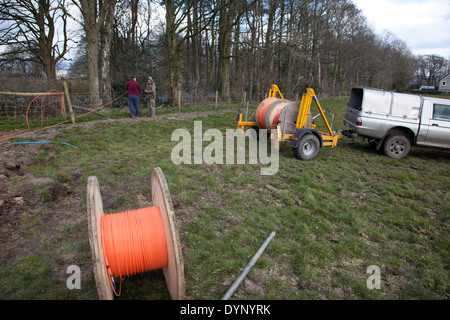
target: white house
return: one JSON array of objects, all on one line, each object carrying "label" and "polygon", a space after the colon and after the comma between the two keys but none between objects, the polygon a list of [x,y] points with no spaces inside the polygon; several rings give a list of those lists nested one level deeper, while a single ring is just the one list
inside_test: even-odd
[{"label": "white house", "polygon": [[445,77],[439,82],[439,91],[443,92],[447,92],[450,93],[450,74]]},{"label": "white house", "polygon": [[68,73],[68,71],[67,70],[63,70],[59,69],[61,70],[56,70],[56,77],[59,79],[67,77]]}]

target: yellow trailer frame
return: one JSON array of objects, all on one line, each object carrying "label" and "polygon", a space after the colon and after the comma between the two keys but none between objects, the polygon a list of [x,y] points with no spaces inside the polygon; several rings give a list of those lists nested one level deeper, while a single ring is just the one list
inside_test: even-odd
[{"label": "yellow trailer frame", "polygon": [[[256,127],[257,123],[253,121],[245,121],[244,122],[242,113],[240,109],[239,115],[237,121],[237,130],[239,130],[242,132],[244,131],[246,127]],[[281,98],[279,99],[284,99],[282,94],[277,85],[273,84],[270,89],[268,97],[277,97],[277,95]]]},{"label": "yellow trailer frame", "polygon": [[269,92],[269,97],[276,97],[277,93],[281,99],[284,99],[281,93],[281,92],[276,84],[273,84]]},{"label": "yellow trailer frame", "polygon": [[[303,94],[299,109],[298,117],[296,123],[296,127],[297,131],[293,134],[286,134],[281,131],[281,126],[277,125],[275,128],[275,134],[271,134],[271,138],[275,140],[275,146],[279,149],[279,142],[290,141],[294,147],[299,145],[295,142],[301,139],[304,135],[310,133],[314,134],[320,138],[320,147],[336,147],[339,139],[343,138],[342,134],[333,131],[322,107],[313,89],[311,88],[307,88],[305,93]],[[307,127],[308,116],[311,114],[311,107],[313,99],[326,127],[326,132],[317,130],[317,126],[314,122],[311,127]],[[237,121],[237,128],[242,132],[249,127],[257,127],[257,123],[254,121],[244,121],[242,112],[240,112]],[[279,95],[281,99],[284,99],[277,85],[273,85],[269,93],[269,97],[275,97]]]}]

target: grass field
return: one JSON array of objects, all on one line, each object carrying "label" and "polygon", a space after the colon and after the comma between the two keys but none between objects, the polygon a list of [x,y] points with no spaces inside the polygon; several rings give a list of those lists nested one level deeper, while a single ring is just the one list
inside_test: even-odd
[{"label": "grass field", "polygon": [[[310,162],[296,161],[288,144],[281,144],[279,170],[275,176],[262,176],[259,171],[263,165],[174,164],[171,160],[171,151],[177,143],[171,141],[172,132],[178,128],[194,129],[194,120],[202,122],[203,130],[214,128],[224,132],[235,127],[236,111],[195,119],[164,119],[156,121],[140,120],[102,123],[62,130],[52,140],[69,143],[77,148],[56,144],[52,147],[40,146],[32,162],[18,175],[11,179],[10,191],[16,195],[28,193],[24,198],[35,205],[18,207],[1,212],[0,219],[14,213],[14,223],[1,226],[0,239],[5,243],[0,252],[0,299],[97,299],[90,252],[86,216],[86,181],[89,176],[97,176],[101,187],[105,212],[114,213],[151,205],[150,174],[153,167],[160,167],[164,172],[173,201],[183,249],[187,299],[220,299],[273,230],[277,233],[232,299],[449,299],[449,266],[450,164],[448,152],[415,148],[407,158],[400,160],[390,159],[372,150],[367,143],[341,139],[336,148],[321,150],[317,158]],[[122,299],[168,299],[168,294],[161,269],[133,276],[122,281]],[[323,107],[335,112],[334,130],[344,129],[342,123],[348,98],[321,101]],[[66,285],[67,269],[71,264],[81,267],[82,281],[80,290],[69,290]],[[380,267],[381,289],[367,289],[367,268],[373,265]],[[54,197],[55,186],[65,190],[62,196]],[[25,152],[32,146],[14,146]],[[7,202],[10,196],[3,194],[0,201]]]}]

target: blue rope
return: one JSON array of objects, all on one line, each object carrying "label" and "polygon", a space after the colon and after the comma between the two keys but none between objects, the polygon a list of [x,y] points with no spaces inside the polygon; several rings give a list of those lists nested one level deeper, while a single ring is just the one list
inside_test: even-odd
[{"label": "blue rope", "polygon": [[77,149],[79,149],[77,147],[72,145],[68,143],[63,142],[59,142],[62,144],[73,147]]},{"label": "blue rope", "polygon": [[[39,141],[33,142],[35,141],[31,141],[29,142],[15,142],[11,144],[15,145],[30,144],[39,144],[54,143],[51,141]],[[78,148],[68,143],[62,142],[60,142],[61,144],[73,147],[77,149],[79,149]],[[2,143],[0,143],[0,146],[4,144]]]}]

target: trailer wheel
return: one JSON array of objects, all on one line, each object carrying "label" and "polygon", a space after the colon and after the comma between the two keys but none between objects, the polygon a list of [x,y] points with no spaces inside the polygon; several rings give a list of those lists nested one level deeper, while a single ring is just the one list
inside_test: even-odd
[{"label": "trailer wheel", "polygon": [[315,158],[319,152],[320,148],[320,143],[318,138],[313,134],[305,134],[307,135],[303,136],[297,146],[298,147],[293,147],[293,153],[296,158],[305,161],[309,161]]},{"label": "trailer wheel", "polygon": [[409,139],[403,135],[393,135],[387,137],[384,142],[383,149],[386,156],[396,159],[400,159],[406,157],[409,153],[411,148],[411,144]]}]

